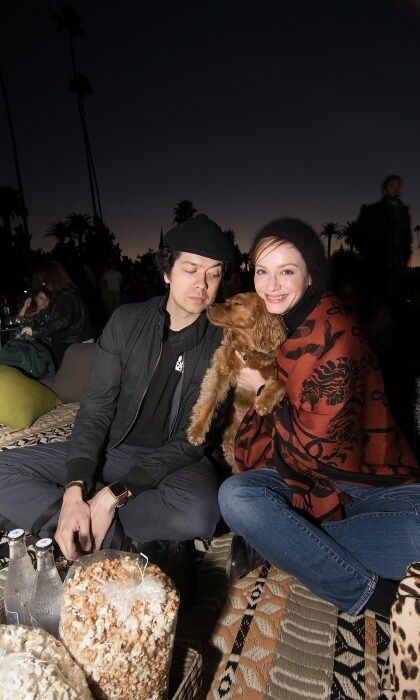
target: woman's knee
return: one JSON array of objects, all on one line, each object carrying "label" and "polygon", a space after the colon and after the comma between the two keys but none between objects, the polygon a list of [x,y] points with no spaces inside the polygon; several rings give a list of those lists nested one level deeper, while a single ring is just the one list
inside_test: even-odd
[{"label": "woman's knee", "polygon": [[[420,517],[419,515],[404,513],[400,519],[399,535],[401,543],[404,543],[409,551],[410,545],[411,543],[413,560],[420,561]],[[412,564],[412,561],[408,562]]]},{"label": "woman's knee", "polygon": [[220,487],[218,494],[219,507],[223,516],[232,510],[236,510],[239,501],[244,498],[246,489],[243,478],[240,474],[235,476],[232,476],[225,480]]},{"label": "woman's knee", "polygon": [[264,495],[265,487],[251,483],[246,474],[242,475],[235,475],[227,479],[220,487],[218,496],[220,509],[222,517],[225,522],[234,532],[241,533],[247,528],[252,527],[264,517],[265,506],[261,499]]}]

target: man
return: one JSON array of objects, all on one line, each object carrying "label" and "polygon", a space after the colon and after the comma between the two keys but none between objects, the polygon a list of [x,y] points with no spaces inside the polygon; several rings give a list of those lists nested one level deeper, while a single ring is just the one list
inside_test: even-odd
[{"label": "man", "polygon": [[382,292],[383,300],[387,302],[393,307],[398,304],[400,275],[407,269],[412,250],[412,240],[409,208],[401,200],[403,184],[402,178],[398,175],[391,175],[385,179],[381,186],[383,195],[380,201],[370,205],[363,205],[357,221],[355,246],[369,267],[369,273]]},{"label": "man", "polygon": [[107,309],[111,312],[120,304],[121,300],[122,273],[116,269],[112,262],[109,262],[101,278],[101,285],[102,297]]},{"label": "man", "polygon": [[225,263],[234,261],[234,251],[231,243],[218,226],[203,214],[172,228],[164,238],[165,247],[158,257],[158,264],[169,289],[166,297],[119,307],[112,316],[98,342],[95,360],[68,445],[52,444],[0,453],[0,513],[14,523],[40,536],[54,536],[65,557],[72,560],[84,553],[99,549],[107,535],[106,544],[114,546],[121,533],[142,544],[164,540],[183,541],[212,535],[220,517],[217,502],[219,477],[205,446],[201,448],[191,446],[184,435],[191,409],[197,398],[202,379],[213,353],[220,343],[220,331],[210,325],[204,312],[216,297]]}]

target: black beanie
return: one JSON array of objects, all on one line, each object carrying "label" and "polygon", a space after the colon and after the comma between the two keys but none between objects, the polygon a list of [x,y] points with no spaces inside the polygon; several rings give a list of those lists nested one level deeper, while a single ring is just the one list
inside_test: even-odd
[{"label": "black beanie", "polygon": [[294,245],[299,251],[305,261],[307,268],[312,280],[312,288],[316,298],[320,298],[328,287],[330,278],[330,269],[323,246],[317,234],[313,228],[299,219],[288,217],[283,217],[274,220],[265,225],[255,236],[250,252],[251,258],[257,244],[262,238],[273,237],[287,241]]},{"label": "black beanie", "polygon": [[235,260],[235,253],[233,245],[229,238],[216,223],[211,220],[204,214],[200,214],[174,227],[165,234],[163,238],[163,244],[173,250],[192,253],[203,256],[226,263],[233,263]]}]

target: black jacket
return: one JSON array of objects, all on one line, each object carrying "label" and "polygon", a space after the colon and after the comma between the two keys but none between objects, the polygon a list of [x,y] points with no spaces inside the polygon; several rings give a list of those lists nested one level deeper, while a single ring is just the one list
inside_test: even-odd
[{"label": "black jacket", "polygon": [[77,290],[69,288],[63,291],[55,297],[48,309],[48,320],[37,330],[36,335],[41,341],[55,345],[67,343],[83,342],[91,337],[86,309],[83,301]]},{"label": "black jacket", "polygon": [[[94,473],[101,459],[104,449],[110,449],[122,443],[133,425],[160,355],[165,320],[164,313],[166,298],[158,297],[143,303],[128,304],[120,307],[113,313],[98,342],[95,357],[69,443],[66,464],[68,471],[68,481],[82,479],[91,485]],[[206,458],[207,446],[195,447],[188,442],[185,434],[192,408],[197,398],[202,380],[211,358],[221,341],[221,331],[209,323],[204,316],[193,345],[185,350],[180,405],[168,441],[138,465],[124,478],[124,482],[135,492],[156,486],[165,476],[187,465]]]},{"label": "black jacket", "polygon": [[364,259],[375,268],[382,270],[396,271],[406,269],[411,255],[412,241],[410,218],[408,208],[400,199],[394,207],[385,197],[377,203],[362,206],[357,222],[357,236],[354,242],[356,248]]}]

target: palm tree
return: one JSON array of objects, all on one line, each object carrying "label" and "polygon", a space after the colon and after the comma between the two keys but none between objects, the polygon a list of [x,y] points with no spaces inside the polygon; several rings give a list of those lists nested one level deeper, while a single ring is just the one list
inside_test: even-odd
[{"label": "palm tree", "polygon": [[414,232],[417,234],[418,246],[420,249],[420,226],[418,223],[414,228]]},{"label": "palm tree", "polygon": [[91,218],[89,214],[84,214],[72,212],[68,214],[66,222],[70,236],[77,240],[78,246],[79,256],[82,257],[86,234],[91,230]]},{"label": "palm tree", "polygon": [[89,78],[85,75],[79,72],[78,72],[75,77],[70,79],[68,85],[68,90],[72,91],[80,95],[83,100],[88,94],[89,95],[93,94],[92,86]]},{"label": "palm tree", "polygon": [[236,236],[235,232],[231,229],[223,230],[224,235],[230,240],[234,248],[235,261],[235,265],[240,267],[242,263],[242,255],[239,247],[235,240]]},{"label": "palm tree", "polygon": [[342,237],[342,232],[338,224],[334,222],[329,222],[324,224],[321,231],[321,235],[327,239],[327,256],[329,261],[331,255],[331,247],[332,239],[334,238],[338,239]]},{"label": "palm tree", "polygon": [[174,216],[173,221],[174,224],[179,224],[193,217],[197,211],[194,206],[192,201],[187,199],[180,199],[174,208],[173,212]]},{"label": "palm tree", "polygon": [[68,37],[72,67],[73,77],[68,87],[76,93],[77,103],[85,148],[92,205],[93,219],[97,218],[98,214],[102,221],[102,211],[99,194],[99,191],[90,143],[84,106],[84,100],[85,96],[92,93],[92,89],[88,79],[77,71],[74,46],[74,38],[78,36],[83,36],[87,33],[81,25],[81,17],[72,5],[63,5],[61,9],[53,14],[57,24],[56,32],[64,31]]},{"label": "palm tree", "polygon": [[65,243],[66,239],[71,238],[71,233],[69,227],[67,223],[63,221],[59,221],[52,223],[47,231],[44,235],[44,237],[53,237],[57,239],[57,242],[62,244]]},{"label": "palm tree", "polygon": [[2,70],[0,64],[0,82],[4,98],[4,101],[11,139],[18,187],[22,206],[22,212],[20,215],[23,222],[24,234],[24,238],[29,244],[30,238],[24,194],[20,168],[17,149],[17,145],[14,130],[13,122],[6,87]]},{"label": "palm tree", "polygon": [[19,191],[13,187],[9,186],[0,186],[0,217],[3,222],[2,232],[3,234],[3,240],[2,244],[6,250],[12,250],[12,234],[11,223],[15,218],[17,216],[22,218],[26,214],[26,210],[22,201],[21,195]]},{"label": "palm tree", "polygon": [[97,275],[101,273],[109,263],[119,267],[121,256],[121,251],[115,235],[103,222],[97,220],[86,232],[84,240],[84,260]]},{"label": "palm tree", "polygon": [[358,238],[359,226],[357,220],[352,220],[347,222],[342,232],[344,240],[346,244],[349,248],[350,252],[354,252],[355,244]]},{"label": "palm tree", "polygon": [[78,72],[75,77],[69,80],[68,89],[76,94],[81,105],[81,110],[82,128],[84,136],[85,146],[87,147],[88,161],[90,163],[91,173],[94,182],[96,201],[98,207],[99,217],[102,222],[103,219],[101,202],[98,183],[90,143],[84,106],[85,97],[93,94],[93,90],[91,82],[87,75]]}]

